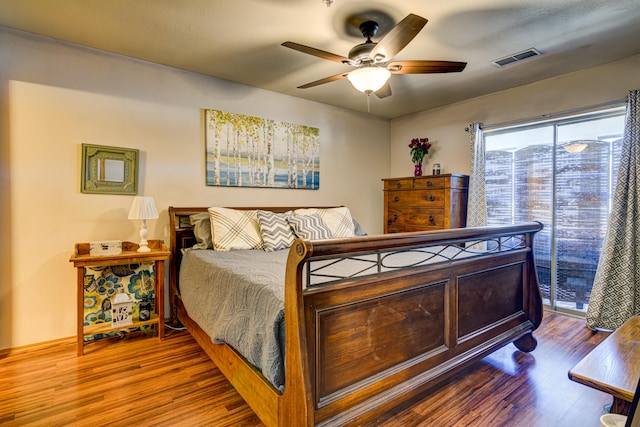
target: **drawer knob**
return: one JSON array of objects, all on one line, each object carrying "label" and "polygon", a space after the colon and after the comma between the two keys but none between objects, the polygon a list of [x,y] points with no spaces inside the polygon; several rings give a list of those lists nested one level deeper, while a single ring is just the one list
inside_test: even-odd
[{"label": "drawer knob", "polygon": [[393,200],[396,202],[400,201],[399,200],[399,197],[397,196],[395,196]]},{"label": "drawer knob", "polygon": [[433,214],[429,215],[429,220],[430,222],[434,222],[434,218],[435,219]]},{"label": "drawer knob", "polygon": [[396,186],[397,188],[401,188],[402,185],[401,182],[397,182]]},{"label": "drawer knob", "polygon": [[398,215],[396,214],[394,214],[393,217],[394,220],[397,220],[398,219]]},{"label": "drawer knob", "polygon": [[431,181],[427,180],[426,182],[426,186],[431,186],[432,185]]},{"label": "drawer knob", "polygon": [[433,195],[429,195],[428,200],[430,201],[434,201],[434,199],[435,199]]}]

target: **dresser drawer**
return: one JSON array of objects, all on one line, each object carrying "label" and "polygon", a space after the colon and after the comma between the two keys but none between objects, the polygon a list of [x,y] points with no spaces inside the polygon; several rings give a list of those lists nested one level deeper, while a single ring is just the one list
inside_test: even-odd
[{"label": "dresser drawer", "polygon": [[421,177],[415,179],[413,185],[413,189],[422,189],[445,188],[449,181],[449,177],[434,177],[431,176],[427,177]]},{"label": "dresser drawer", "polygon": [[386,233],[414,232],[421,232],[428,231],[441,230],[441,227],[432,226],[428,226],[420,225],[422,226],[400,225],[388,225]]},{"label": "dresser drawer", "polygon": [[392,209],[396,207],[409,207],[442,208],[444,207],[445,193],[445,189],[435,189],[431,190],[394,191],[387,191],[388,203],[388,208]]},{"label": "dresser drawer", "polygon": [[444,211],[441,209],[418,208],[414,207],[412,208],[389,208],[388,213],[387,226],[390,227],[418,226],[424,229],[431,227],[440,228],[444,228]]},{"label": "dresser drawer", "polygon": [[449,177],[443,176],[430,176],[426,177],[403,178],[395,179],[388,179],[384,180],[384,191],[393,190],[430,189],[435,188],[445,188],[449,182]]},{"label": "dresser drawer", "polygon": [[393,190],[411,190],[413,187],[413,178],[405,178],[403,179],[395,179],[397,180],[392,179],[384,180],[384,191]]}]

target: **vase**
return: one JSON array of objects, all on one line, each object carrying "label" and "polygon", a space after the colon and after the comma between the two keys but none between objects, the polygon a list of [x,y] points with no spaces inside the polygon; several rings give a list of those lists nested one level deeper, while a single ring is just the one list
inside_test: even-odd
[{"label": "vase", "polygon": [[422,176],[422,165],[421,163],[418,163],[414,164],[414,176]]}]

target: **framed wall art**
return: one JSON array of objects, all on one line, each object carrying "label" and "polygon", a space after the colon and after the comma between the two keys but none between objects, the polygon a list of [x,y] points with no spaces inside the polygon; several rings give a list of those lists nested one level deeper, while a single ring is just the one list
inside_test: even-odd
[{"label": "framed wall art", "polygon": [[82,144],[82,164],[81,193],[136,195],[138,190],[137,182],[139,150],[115,147],[86,144]]},{"label": "framed wall art", "polygon": [[318,190],[320,183],[320,152],[319,129],[312,127],[207,109],[205,113],[206,133],[206,185],[217,186],[279,188]]}]

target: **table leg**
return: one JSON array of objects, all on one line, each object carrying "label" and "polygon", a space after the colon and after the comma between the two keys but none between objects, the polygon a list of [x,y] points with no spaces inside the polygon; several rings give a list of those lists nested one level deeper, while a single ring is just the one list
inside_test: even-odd
[{"label": "table leg", "polygon": [[77,267],[77,317],[76,321],[77,329],[77,352],[78,356],[83,356],[84,336],[84,267]]},{"label": "table leg", "polygon": [[613,402],[611,406],[610,413],[625,415],[628,415],[631,407],[631,403],[619,398],[615,397],[613,397]]},{"label": "table leg", "polygon": [[155,262],[155,275],[157,295],[156,302],[156,306],[158,317],[158,336],[160,340],[164,340],[164,273],[164,260],[160,260]]}]

